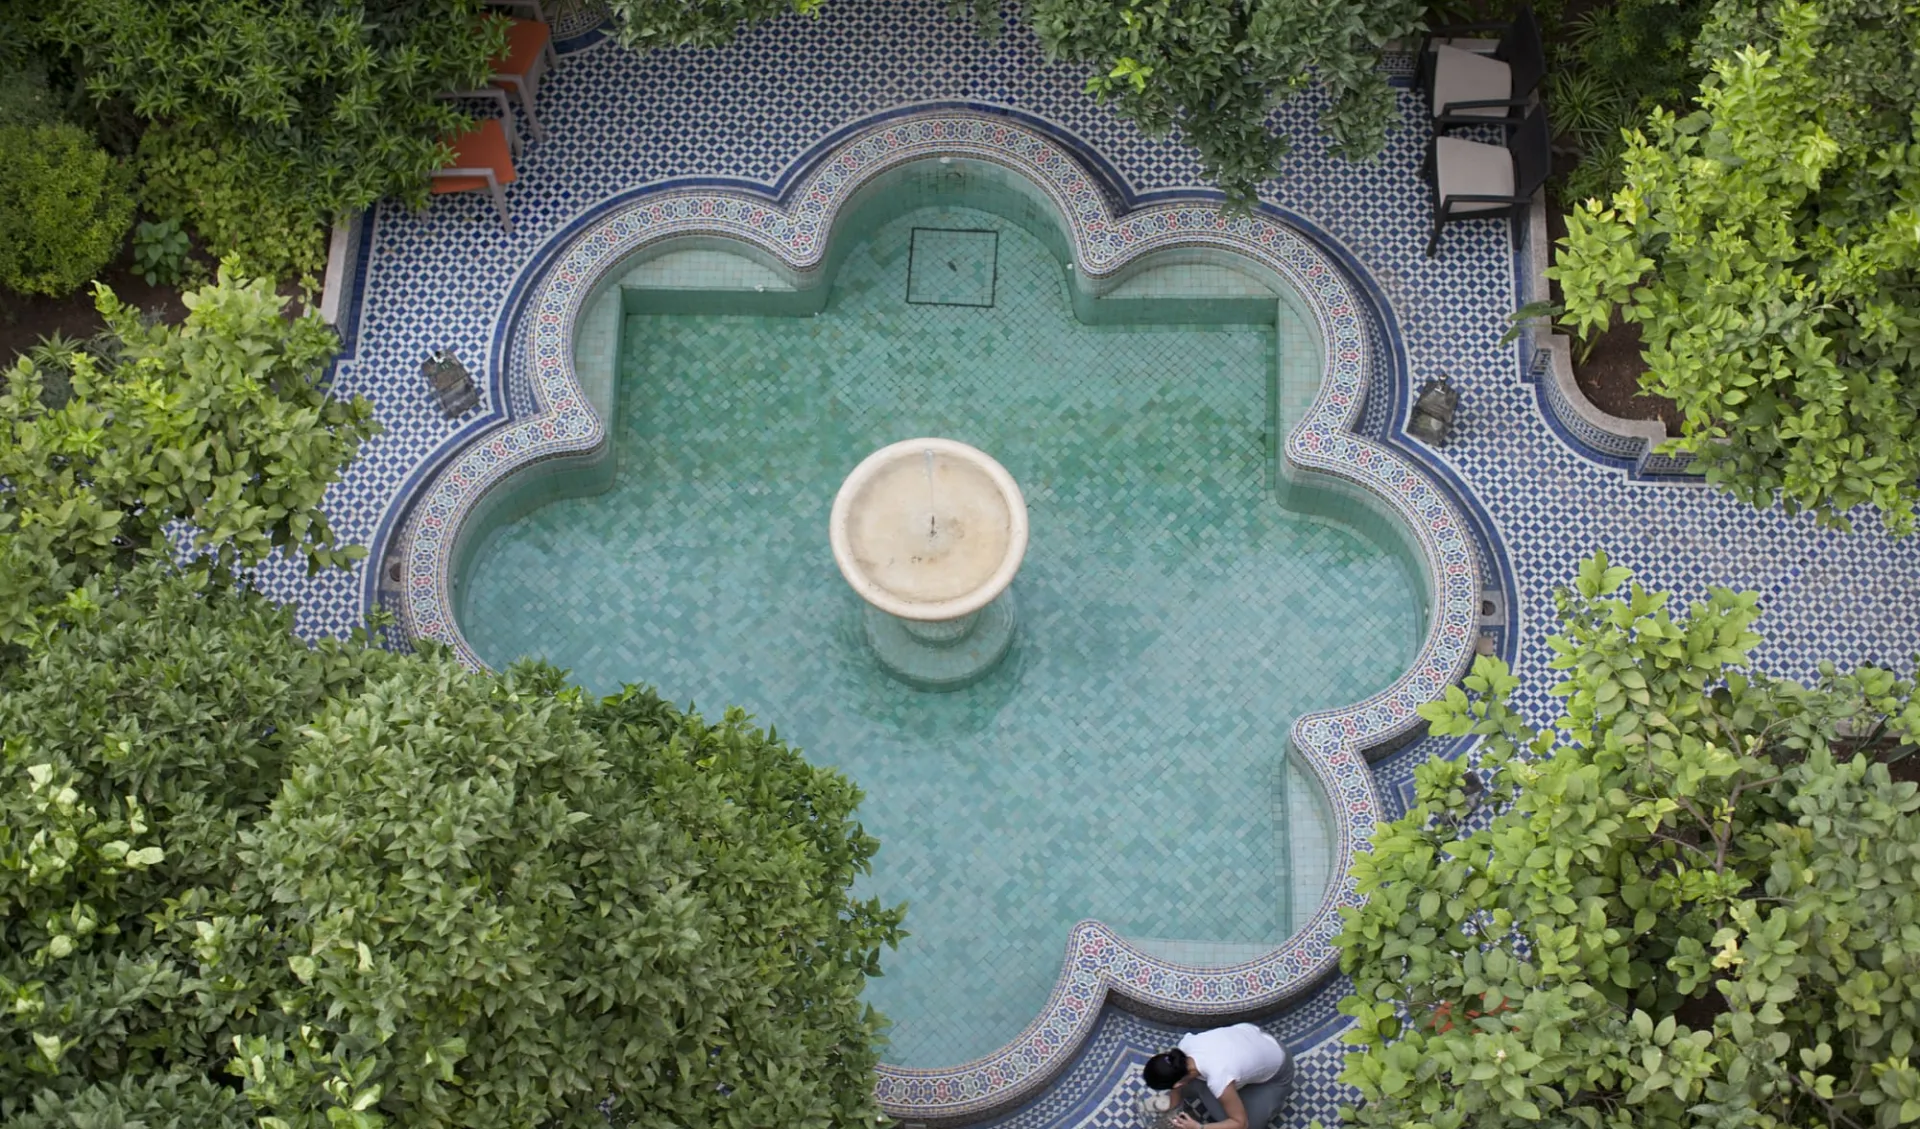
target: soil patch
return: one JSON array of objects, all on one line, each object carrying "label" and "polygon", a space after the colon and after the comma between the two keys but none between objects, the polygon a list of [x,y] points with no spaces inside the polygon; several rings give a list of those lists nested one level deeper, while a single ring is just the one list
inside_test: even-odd
[{"label": "soil patch", "polygon": [[[1620,322],[1594,339],[1590,353],[1581,361],[1576,348],[1573,369],[1577,385],[1590,403],[1604,412],[1624,419],[1661,421],[1669,438],[1681,435],[1682,418],[1674,400],[1642,391],[1639,380],[1647,369],[1641,354],[1642,342],[1640,326]],[[1560,206],[1549,206],[1547,213],[1549,239],[1556,244],[1566,233],[1564,212]],[[1551,284],[1550,298],[1557,303],[1562,300],[1557,281]]]},{"label": "soil patch", "polygon": [[1672,399],[1641,391],[1640,379],[1646,368],[1641,352],[1641,331],[1637,324],[1617,324],[1596,338],[1585,361],[1574,364],[1574,374],[1580,390],[1592,404],[1608,414],[1627,419],[1659,421],[1664,424],[1668,437],[1681,435],[1681,415]]},{"label": "soil patch", "polygon": [[[93,289],[90,284],[65,297],[24,296],[0,288],[0,367],[10,366],[14,359],[45,337],[57,332],[71,338],[83,339],[101,332],[105,327],[95,307]],[[187,312],[176,287],[150,285],[132,270],[131,241],[119,257],[99,278],[124,301],[150,315],[171,322],[182,320]]]}]

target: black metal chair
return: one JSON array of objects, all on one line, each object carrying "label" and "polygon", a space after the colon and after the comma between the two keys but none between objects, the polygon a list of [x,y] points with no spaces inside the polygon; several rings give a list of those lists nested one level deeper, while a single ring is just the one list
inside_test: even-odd
[{"label": "black metal chair", "polygon": [[[1426,252],[1429,258],[1435,255],[1443,226],[1467,219],[1521,219],[1524,211],[1547,178],[1550,168],[1551,134],[1544,108],[1536,104],[1523,119],[1511,125],[1505,146],[1437,135],[1431,139],[1421,173],[1434,188],[1434,221]],[[1523,243],[1525,224],[1516,223],[1515,246]]]},{"label": "black metal chair", "polygon": [[[1456,25],[1431,29],[1423,39],[1418,60],[1418,82],[1428,98],[1437,133],[1444,133],[1456,125],[1488,124],[1493,119],[1519,120],[1525,113],[1530,97],[1544,76],[1546,65],[1539,29],[1530,6],[1522,7],[1511,22]],[[1496,30],[1502,34],[1492,55],[1479,54],[1435,39]]]}]

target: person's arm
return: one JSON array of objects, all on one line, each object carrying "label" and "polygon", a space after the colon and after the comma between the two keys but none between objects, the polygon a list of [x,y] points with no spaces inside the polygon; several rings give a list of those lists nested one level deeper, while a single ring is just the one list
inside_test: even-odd
[{"label": "person's arm", "polygon": [[1245,1106],[1237,1093],[1237,1083],[1230,1083],[1217,1099],[1208,1098],[1214,1103],[1213,1111],[1225,1114],[1226,1120],[1203,1123],[1182,1112],[1177,1112],[1172,1123],[1174,1129],[1248,1129]]},{"label": "person's arm", "polygon": [[1227,1120],[1211,1125],[1207,1129],[1248,1129],[1245,1105],[1239,1095],[1237,1082],[1228,1084],[1219,1097],[1220,1103],[1227,1115]]}]

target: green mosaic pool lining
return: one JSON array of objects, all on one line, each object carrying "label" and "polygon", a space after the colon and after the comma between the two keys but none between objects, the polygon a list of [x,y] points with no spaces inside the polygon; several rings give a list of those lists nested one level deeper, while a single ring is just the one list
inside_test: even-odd
[{"label": "green mosaic pool lining", "polygon": [[[1062,262],[1040,237],[994,212],[896,207],[876,232],[850,242],[821,317],[643,314],[626,318],[613,486],[599,497],[553,500],[594,480],[525,479],[479,528],[457,596],[466,636],[490,664],[543,653],[600,691],[634,679],[711,710],[744,704],[818,759],[845,768],[868,793],[862,819],[886,843],[868,890],[910,904],[909,939],[868,994],[898,1024],[887,1060],[909,1066],[947,1065],[994,1050],[1032,1019],[1053,984],[1068,926],[1086,916],[1179,951],[1228,953],[1279,942],[1325,886],[1328,824],[1315,788],[1284,755],[1288,723],[1302,711],[1352,701],[1389,682],[1411,656],[1424,617],[1397,551],[1279,507],[1269,483],[1275,434],[1310,400],[1319,362],[1312,334],[1277,301],[1278,325],[1090,325],[1077,318]],[[1022,634],[1001,670],[960,694],[930,695],[895,685],[863,653],[856,604],[826,550],[826,513],[841,477],[872,448],[919,434],[946,434],[988,450],[1020,480],[1032,509],[1033,545],[1018,581]],[[908,304],[907,262],[915,227],[998,231],[994,308]],[[1175,263],[1109,308],[1112,321],[1255,298],[1200,288],[1246,284]],[[629,308],[723,299],[734,309],[785,299],[766,281],[693,295],[629,290]],[[582,326],[582,349],[609,344],[597,313]],[[1186,269],[1197,296],[1174,299]],[[688,258],[720,278],[725,263]],[[527,516],[486,536],[485,524]]]}]

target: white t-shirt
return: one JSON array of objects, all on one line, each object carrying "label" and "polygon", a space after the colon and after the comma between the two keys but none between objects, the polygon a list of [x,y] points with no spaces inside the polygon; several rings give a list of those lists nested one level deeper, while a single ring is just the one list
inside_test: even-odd
[{"label": "white t-shirt", "polygon": [[1221,1096],[1228,1085],[1238,1083],[1243,1087],[1266,1081],[1277,1075],[1286,1064],[1286,1051],[1274,1038],[1250,1022],[1186,1035],[1179,1041],[1178,1048],[1189,1057],[1215,1097]]}]

